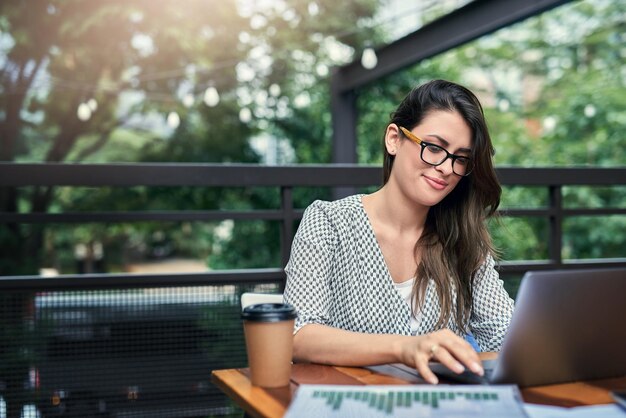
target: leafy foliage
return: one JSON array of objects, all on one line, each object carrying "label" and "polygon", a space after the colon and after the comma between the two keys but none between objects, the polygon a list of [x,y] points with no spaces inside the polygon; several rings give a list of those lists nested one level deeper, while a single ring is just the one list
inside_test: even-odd
[{"label": "leafy foliage", "polygon": [[[619,45],[623,37],[625,4],[619,2],[599,1],[583,1],[566,5],[420,63],[405,71],[388,77],[367,87],[359,99],[359,160],[366,163],[381,164],[381,139],[389,113],[412,87],[428,79],[441,78],[460,82],[476,92],[482,101],[496,151],[496,166],[583,166],[612,167],[624,165],[626,144],[623,133],[626,122],[626,104],[623,51]],[[563,227],[563,258],[580,258],[625,257],[623,234],[610,232],[623,230],[623,216],[598,218],[571,218]],[[492,225],[493,236],[505,259],[546,259],[548,233],[545,221],[533,218],[519,219],[505,219]],[[577,187],[564,190],[566,200],[575,200],[583,207],[618,207],[623,206],[624,187],[599,190]],[[546,190],[524,187],[505,188],[502,201],[504,208],[546,207],[547,202]]]},{"label": "leafy foliage", "polygon": [[[2,62],[0,103],[0,161],[91,162],[128,161],[151,162],[260,162],[259,156],[250,145],[250,138],[261,131],[300,139],[300,150],[305,162],[322,155],[321,163],[329,154],[329,112],[317,99],[325,95],[324,82],[331,64],[346,62],[372,33],[345,32],[346,19],[355,24],[373,15],[379,2],[372,0],[349,2],[276,2],[259,4],[231,1],[209,2],[194,0],[185,2],[140,0],[132,3],[117,1],[101,3],[84,0],[37,2],[36,6],[14,1],[0,5],[1,50]],[[159,189],[127,190],[77,190],[57,192],[49,188],[0,190],[0,206],[4,211],[91,210],[106,206],[123,210],[169,206],[188,209],[219,209],[224,202],[242,201],[239,193],[226,190]],[[12,225],[0,235],[5,260],[0,273],[35,272],[44,261],[41,250],[45,241],[71,252],[71,240],[106,241],[108,254],[118,252],[120,241],[139,241],[149,235],[152,224],[135,227],[109,225],[104,237],[98,226],[84,225],[69,233],[56,229],[26,231],[23,227]],[[177,241],[177,248],[206,258],[213,243],[213,224],[192,231],[204,243],[195,247]],[[255,207],[273,204],[275,192],[251,191],[245,193]],[[209,86],[219,91],[219,103],[204,104],[202,95]],[[170,237],[180,235],[181,225],[163,225],[156,227]],[[319,116],[326,121],[316,129],[309,129],[310,121]],[[164,119],[174,111],[181,122],[167,125]],[[57,260],[72,258],[54,253],[46,255]],[[250,111],[248,119],[240,116],[242,107]],[[276,254],[278,242],[273,240],[269,247]],[[79,114],[89,102],[87,116]],[[331,55],[329,46],[340,52]]]},{"label": "leafy foliage", "polygon": [[[147,162],[267,162],[263,149],[252,145],[259,138],[274,155],[273,163],[327,163],[331,161],[331,117],[327,82],[330,67],[353,60],[366,43],[377,45],[390,38],[386,27],[363,28],[384,4],[371,0],[350,2],[308,1],[262,3],[189,1],[183,6],[171,0],[157,5],[150,1],[93,3],[85,0],[67,0],[29,5],[15,1],[0,5],[3,57],[0,98],[1,159],[6,161]],[[626,124],[622,43],[624,3],[601,0],[587,0],[568,4],[425,61],[369,85],[358,92],[358,156],[360,163],[381,164],[381,138],[391,111],[412,87],[434,77],[458,81],[476,91],[482,101],[496,148],[497,166],[623,166],[625,145],[622,133]],[[77,242],[104,241],[110,269],[123,265],[130,256],[150,256],[154,236],[165,237],[174,254],[205,259],[212,268],[266,266],[279,264],[280,228],[272,222],[194,223],[144,223],[137,224],[60,226],[10,225],[0,231],[2,247],[7,249],[1,263],[2,272],[34,272],[39,265],[52,263],[66,272],[73,270],[73,245]],[[182,187],[178,188],[80,189],[13,189],[0,192],[2,211],[54,211],[279,208],[279,191],[260,188],[235,189]],[[621,217],[573,218],[564,225],[564,257],[623,257],[622,235],[607,232],[623,230]],[[542,219],[504,219],[491,228],[505,259],[545,258],[547,226]],[[565,190],[565,201],[576,205],[613,206],[623,204],[624,189],[616,187],[602,190],[579,188]],[[504,189],[503,208],[545,207],[548,198],[544,189],[513,187]],[[329,189],[298,189],[294,191],[295,207],[304,208],[316,198],[331,199]],[[92,97],[98,105],[86,122],[76,118],[77,107]],[[210,86],[216,87],[221,97],[218,106],[205,106],[201,94]],[[164,122],[169,111],[180,116],[178,127],[169,126]],[[445,11],[435,6],[422,16],[427,22]],[[241,109],[249,110],[249,118],[239,116]],[[193,103],[182,103],[190,94]]]}]

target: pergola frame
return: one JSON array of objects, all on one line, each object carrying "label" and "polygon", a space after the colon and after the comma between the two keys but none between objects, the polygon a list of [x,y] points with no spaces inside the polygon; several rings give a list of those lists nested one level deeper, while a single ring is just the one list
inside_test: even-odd
[{"label": "pergola frame", "polygon": [[509,26],[525,19],[542,13],[572,0],[474,0],[474,1],[422,27],[416,31],[394,42],[376,50],[378,65],[370,70],[363,68],[358,59],[347,65],[334,69],[331,80],[331,105],[333,129],[333,163],[357,163],[357,149],[356,126],[358,116],[356,106],[357,92],[360,87],[418,62],[459,46],[504,27]]}]

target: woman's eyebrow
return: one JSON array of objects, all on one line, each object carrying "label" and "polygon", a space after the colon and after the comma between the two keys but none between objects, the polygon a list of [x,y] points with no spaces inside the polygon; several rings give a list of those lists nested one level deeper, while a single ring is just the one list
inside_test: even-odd
[{"label": "woman's eyebrow", "polygon": [[[436,134],[427,134],[427,136],[433,137],[438,139],[446,148],[450,146],[450,143],[442,137]],[[470,153],[471,152],[471,148],[459,148],[456,152],[460,152],[458,151]]]}]

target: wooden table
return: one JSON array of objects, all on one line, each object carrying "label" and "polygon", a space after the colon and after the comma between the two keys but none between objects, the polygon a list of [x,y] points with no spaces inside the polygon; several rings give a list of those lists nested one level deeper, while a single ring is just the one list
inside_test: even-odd
[{"label": "wooden table", "polygon": [[[282,418],[286,411],[297,388],[301,384],[373,385],[388,385],[423,383],[419,378],[409,377],[399,369],[389,366],[378,368],[374,371],[366,368],[343,367],[312,364],[293,364],[290,386],[276,389],[265,389],[251,385],[248,368],[238,369],[216,370],[212,372],[212,382],[217,386],[251,416],[259,418]],[[626,376],[619,378],[533,387],[520,389],[525,402],[569,407],[576,406],[613,403],[609,390],[626,390]],[[481,358],[494,358],[494,353],[482,353]]]}]

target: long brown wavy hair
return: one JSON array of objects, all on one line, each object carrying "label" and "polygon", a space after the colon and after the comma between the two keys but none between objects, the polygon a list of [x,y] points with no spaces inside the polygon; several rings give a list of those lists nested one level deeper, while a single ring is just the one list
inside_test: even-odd
[{"label": "long brown wavy hair", "polygon": [[[436,328],[444,328],[453,315],[457,327],[464,332],[468,331],[466,325],[471,314],[473,282],[476,272],[489,255],[495,252],[486,223],[487,218],[494,216],[500,201],[501,189],[492,161],[495,151],[490,138],[482,107],[476,96],[467,88],[445,80],[434,80],[415,88],[410,92],[391,115],[390,123],[412,129],[420,124],[427,114],[434,111],[456,111],[464,118],[472,133],[472,157],[474,161],[474,168],[470,175],[462,178],[452,192],[429,210],[423,232],[414,249],[415,258],[421,252],[421,261],[418,265],[413,289],[414,305],[421,310],[430,278],[434,280],[441,311]],[[383,174],[383,185],[388,182],[395,157],[386,151],[383,138],[384,161]]]}]

